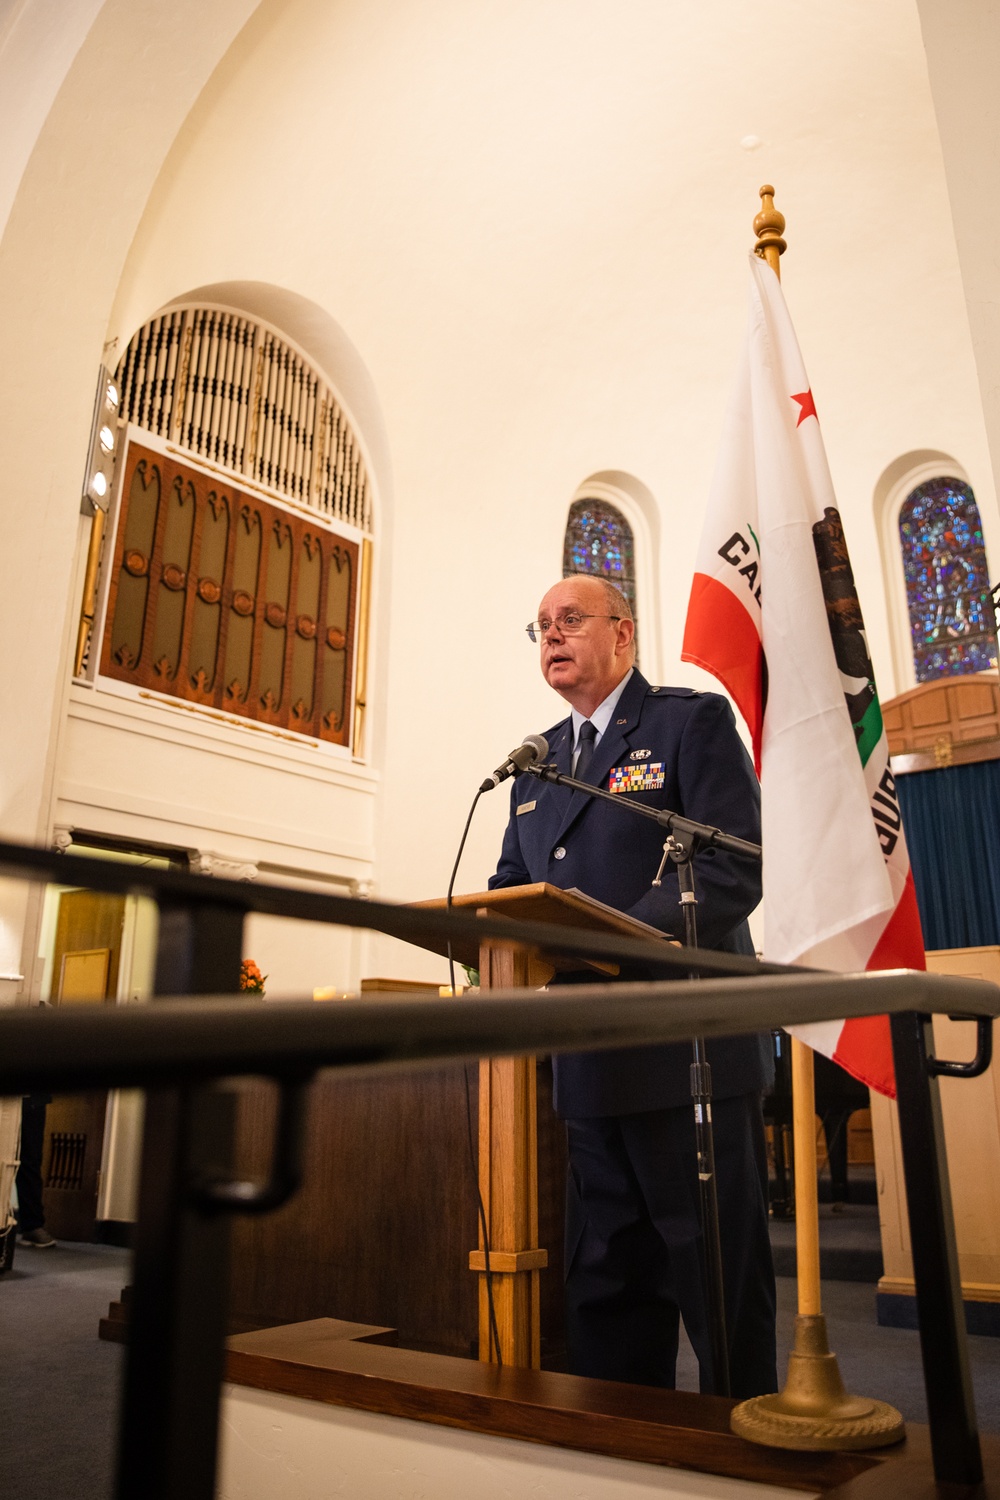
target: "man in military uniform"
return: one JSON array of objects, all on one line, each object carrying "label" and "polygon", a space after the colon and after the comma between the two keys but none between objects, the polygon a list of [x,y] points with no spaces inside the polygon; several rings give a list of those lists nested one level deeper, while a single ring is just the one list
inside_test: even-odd
[{"label": "man in military uniform", "polygon": [[[703,1287],[689,1043],[555,1058],[555,1105],[567,1124],[570,1168],[567,1187],[566,1276],[567,1341],[572,1370],[581,1375],[673,1387],[680,1316],[698,1356],[703,1390],[713,1389],[710,1334]],[[635,667],[634,620],[620,590],[598,578],[573,575],[547,591],[529,635],[540,643],[542,673],[573,711],[545,734],[557,770],[650,806],[668,808],[755,843],[760,840],[759,789],[727,701],[721,695],[650,685]],[[770,1081],[770,1051],[759,1037],[711,1042],[713,1114],[732,1394],[742,1398],[776,1389],[773,1274],[767,1223],[767,1184],[760,1094]],[[658,825],[567,789],[521,776],[512,785],[510,818],[492,888],[545,881],[565,889],[576,888],[679,939],[684,935],[676,872],[669,866],[659,887],[651,885],[662,856],[663,832]],[[709,848],[694,857],[699,941],[712,948],[752,954],[746,918],[760,900],[760,872],[755,862]]]}]

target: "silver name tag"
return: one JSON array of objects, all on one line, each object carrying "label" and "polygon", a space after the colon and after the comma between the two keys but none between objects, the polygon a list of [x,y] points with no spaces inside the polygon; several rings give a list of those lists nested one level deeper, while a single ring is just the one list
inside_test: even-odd
[{"label": "silver name tag", "polygon": [[536,806],[536,800],[531,801],[517,806],[517,815],[519,816],[533,811]]}]

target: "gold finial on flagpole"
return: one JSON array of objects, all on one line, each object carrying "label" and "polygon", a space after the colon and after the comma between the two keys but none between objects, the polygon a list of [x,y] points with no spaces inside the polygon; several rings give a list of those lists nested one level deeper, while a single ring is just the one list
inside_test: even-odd
[{"label": "gold finial on flagpole", "polygon": [[774,207],[774,188],[770,185],[762,185],[759,191],[763,206],[761,210],[754,218],[753,226],[757,239],[754,249],[756,254],[767,262],[780,278],[780,257],[786,249],[786,242],[782,237],[785,226],[785,216]]}]

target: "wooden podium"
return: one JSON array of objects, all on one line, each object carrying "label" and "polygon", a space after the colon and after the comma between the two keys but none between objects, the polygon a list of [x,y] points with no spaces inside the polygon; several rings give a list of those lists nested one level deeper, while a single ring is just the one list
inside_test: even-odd
[{"label": "wooden podium", "polygon": [[[540,1368],[539,1272],[547,1263],[549,1253],[538,1245],[538,1216],[535,1059],[531,1058],[496,1058],[480,1062],[479,1105],[479,1183],[489,1235],[494,1308],[503,1364]],[[541,883],[454,897],[453,908],[472,908],[486,916],[549,923],[635,937],[667,939],[646,924],[612,910],[580,893]],[[558,972],[596,971],[604,975],[617,975],[617,964],[583,960],[553,960],[536,949],[493,939],[452,945],[455,961],[479,970],[481,988],[528,988],[544,986]],[[479,1273],[479,1359],[486,1362],[496,1358],[491,1336],[484,1248],[480,1223],[480,1244],[469,1256],[469,1268]],[[429,950],[446,953],[446,943],[427,943]],[[416,904],[442,910],[443,899]]]}]

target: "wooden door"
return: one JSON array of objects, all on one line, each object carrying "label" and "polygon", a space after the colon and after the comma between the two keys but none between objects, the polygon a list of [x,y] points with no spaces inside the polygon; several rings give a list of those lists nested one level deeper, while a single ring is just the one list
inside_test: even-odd
[{"label": "wooden door", "polygon": [[[48,1108],[42,1170],[46,1227],[57,1239],[90,1241],[94,1238],[100,1169],[108,1093],[103,1092],[57,1097]],[[126,897],[74,890],[60,896],[53,960],[52,1004],[66,1005],[115,1003]]]}]

